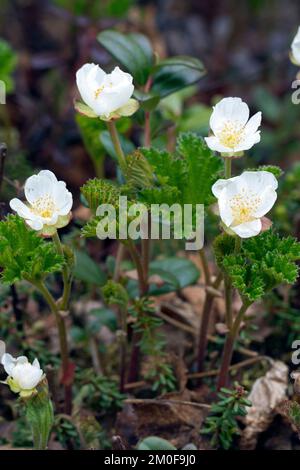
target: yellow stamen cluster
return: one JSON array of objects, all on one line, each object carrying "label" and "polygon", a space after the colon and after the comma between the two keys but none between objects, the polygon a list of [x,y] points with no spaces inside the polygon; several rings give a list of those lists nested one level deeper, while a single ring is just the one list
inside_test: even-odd
[{"label": "yellow stamen cluster", "polygon": [[35,214],[40,216],[44,218],[48,218],[52,217],[53,213],[56,209],[55,203],[54,202],[51,196],[47,195],[44,196],[39,198],[31,204],[31,209]]},{"label": "yellow stamen cluster", "polygon": [[253,215],[258,208],[261,202],[261,198],[255,193],[251,192],[246,192],[244,187],[241,192],[230,199],[230,206],[234,220],[233,221],[232,226],[236,226],[256,219],[257,218]]},{"label": "yellow stamen cluster", "polygon": [[244,129],[240,126],[234,123],[230,122],[226,122],[218,133],[217,137],[219,138],[220,143],[226,147],[233,149],[239,145],[243,139],[244,137]]},{"label": "yellow stamen cluster", "polygon": [[103,84],[101,87],[100,85],[99,89],[98,87],[94,93],[95,95],[95,99],[97,99],[103,91],[105,87],[104,86]]},{"label": "yellow stamen cluster", "polygon": [[94,93],[95,97],[96,100],[104,90],[106,86],[107,87],[112,88],[113,85],[112,82],[110,82],[103,85],[102,84],[99,88],[98,87]]}]

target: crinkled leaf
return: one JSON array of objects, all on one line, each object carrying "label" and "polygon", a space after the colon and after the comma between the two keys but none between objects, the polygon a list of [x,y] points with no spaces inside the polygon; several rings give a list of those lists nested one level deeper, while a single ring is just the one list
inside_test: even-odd
[{"label": "crinkled leaf", "polygon": [[261,165],[255,168],[248,169],[245,171],[267,171],[273,174],[277,179],[282,176],[284,172],[283,171],[279,166],[273,165]]},{"label": "crinkled leaf", "polygon": [[222,161],[217,157],[213,153],[207,146],[202,138],[193,133],[185,133],[180,135],[177,145],[179,154],[183,157],[186,163],[187,171],[187,180],[184,191],[184,202],[192,204],[203,204],[207,205],[212,202],[213,198],[211,190],[212,185],[216,181],[223,166]]},{"label": "crinkled leaf", "polygon": [[35,281],[42,279],[48,274],[59,271],[61,271],[64,261],[63,257],[57,253],[53,243],[38,236],[36,232],[27,227],[23,219],[16,215],[9,215],[6,219],[0,222],[0,266],[2,269],[2,281],[7,284],[11,284],[24,279]]},{"label": "crinkled leaf", "polygon": [[275,288],[282,283],[286,283],[293,284],[296,280],[298,273],[298,268],[296,261],[300,259],[300,243],[291,237],[280,237],[270,229],[258,236],[243,240],[241,251],[238,254],[234,252],[234,238],[224,233],[215,239],[214,246],[215,254],[218,264],[226,273],[230,278],[234,287],[238,289],[241,295],[245,297],[252,302],[259,299],[267,292]]}]

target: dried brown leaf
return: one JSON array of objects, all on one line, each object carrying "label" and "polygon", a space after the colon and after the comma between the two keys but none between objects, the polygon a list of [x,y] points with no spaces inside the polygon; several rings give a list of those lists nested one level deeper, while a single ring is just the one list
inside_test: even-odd
[{"label": "dried brown leaf", "polygon": [[282,361],[274,361],[271,368],[266,374],[255,381],[248,398],[252,402],[252,407],[248,409],[248,413],[245,419],[246,426],[242,434],[240,444],[240,448],[250,450],[255,448],[259,434],[263,432],[268,428],[276,414],[276,408],[286,397],[288,382],[288,368]]}]

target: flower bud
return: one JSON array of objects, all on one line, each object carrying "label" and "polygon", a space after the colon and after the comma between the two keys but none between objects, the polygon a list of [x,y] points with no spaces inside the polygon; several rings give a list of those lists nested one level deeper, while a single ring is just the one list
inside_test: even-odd
[{"label": "flower bud", "polygon": [[6,353],[2,356],[1,362],[4,367],[5,371],[8,375],[5,383],[10,387],[11,391],[15,393],[19,393],[20,397],[29,397],[37,392],[36,387],[41,382],[44,377],[43,371],[40,367],[39,362],[36,358],[31,365],[28,360],[26,356],[20,356],[14,359],[10,354]]},{"label": "flower bud", "polygon": [[134,90],[133,77],[128,73],[124,72],[117,66],[110,74],[106,74],[98,65],[92,64],[85,64],[76,72],[76,81],[79,92],[84,103],[76,102],[75,107],[77,111],[89,117],[98,117],[106,122],[124,116],[130,116],[137,111],[139,106],[137,101],[131,98]]}]

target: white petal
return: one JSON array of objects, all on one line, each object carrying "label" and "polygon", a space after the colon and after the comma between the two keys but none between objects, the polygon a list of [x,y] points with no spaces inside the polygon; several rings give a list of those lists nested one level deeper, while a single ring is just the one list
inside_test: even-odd
[{"label": "white petal", "polygon": [[76,81],[79,92],[84,102],[93,109],[94,97],[95,90],[100,87],[102,82],[106,75],[104,71],[98,66],[92,63],[83,65],[76,73]]},{"label": "white petal", "polygon": [[16,358],[16,365],[23,364],[27,364],[28,362],[28,358],[25,356],[20,356]]},{"label": "white petal", "polygon": [[262,201],[258,208],[254,213],[254,216],[260,218],[262,217],[270,211],[275,203],[277,198],[277,194],[275,190],[270,186],[263,191],[263,192],[260,196],[260,197]]},{"label": "white petal", "polygon": [[216,198],[219,198],[222,191],[228,184],[230,184],[231,179],[219,179],[213,184],[212,188],[212,192]]},{"label": "white petal", "polygon": [[32,204],[38,199],[43,196],[47,195],[51,195],[54,187],[57,181],[56,176],[51,172],[47,170],[43,170],[36,175],[33,175],[27,179],[24,190],[26,199]]},{"label": "white petal", "polygon": [[56,224],[58,220],[59,214],[58,212],[54,212],[51,217],[47,218],[42,218],[42,222],[44,222],[44,225],[48,225],[51,226]]},{"label": "white petal", "polygon": [[13,370],[16,364],[16,359],[8,353],[4,353],[1,359],[1,362],[3,366],[6,373],[10,376],[11,376]]},{"label": "white petal", "polygon": [[36,387],[41,379],[43,374],[42,370],[35,367],[28,363],[28,364],[17,365],[14,369],[12,375],[15,381],[17,382],[21,389],[26,390],[30,390]]},{"label": "white petal", "polygon": [[254,134],[258,129],[258,128],[261,124],[262,117],[262,113],[261,112],[257,112],[256,114],[251,117],[245,126],[244,131],[245,129],[245,133],[250,134]]},{"label": "white petal", "polygon": [[43,228],[43,224],[40,218],[36,218],[32,220],[26,220],[26,223],[34,230],[38,231],[42,229]]},{"label": "white petal", "polygon": [[129,73],[122,71],[117,65],[112,72],[106,76],[106,80],[110,81],[114,84],[112,85],[117,85],[122,82],[127,82],[128,84],[132,84],[133,80],[133,77]]},{"label": "white petal", "polygon": [[300,64],[300,27],[299,25],[298,30],[296,35],[294,38],[291,46],[292,54],[297,63]]},{"label": "white petal", "polygon": [[278,187],[278,182],[275,176],[271,172],[265,171],[246,171],[241,174],[238,180],[243,184],[247,184],[248,188],[255,192],[259,195],[269,186],[276,190]]},{"label": "white petal", "polygon": [[27,219],[31,219],[34,217],[30,209],[20,200],[16,198],[13,198],[10,202],[9,204],[12,210],[13,210],[21,217]]},{"label": "white petal", "polygon": [[213,112],[210,119],[210,127],[216,134],[224,122],[233,122],[237,124],[243,128],[249,118],[249,108],[247,104],[237,97],[230,97],[222,99],[213,109]]},{"label": "white petal", "polygon": [[40,365],[38,360],[39,359],[35,358],[32,364],[32,366],[37,368],[40,369]]},{"label": "white petal", "polygon": [[94,111],[101,116],[101,115],[108,116],[113,112],[120,108],[128,102],[131,97],[134,90],[134,86],[126,81],[119,85],[111,88],[105,88],[101,94],[101,98],[94,101],[93,107]]},{"label": "white petal", "polygon": [[262,227],[261,219],[257,219],[250,222],[248,222],[238,225],[239,226],[230,227],[236,234],[242,238],[250,238],[250,237],[258,235],[261,231]]},{"label": "white petal", "polygon": [[67,215],[70,211],[72,207],[73,202],[73,198],[71,192],[70,192],[66,189],[66,185],[64,181],[59,181],[56,185],[54,189],[53,194],[54,201],[58,210],[59,215]]},{"label": "white petal", "polygon": [[210,137],[205,137],[205,140],[208,146],[211,150],[216,151],[222,153],[233,153],[232,148],[226,147],[220,143],[219,139],[215,136],[208,136]]},{"label": "white petal", "polygon": [[225,188],[222,192],[220,197],[218,200],[219,211],[221,219],[224,223],[225,225],[229,227],[233,221],[233,216],[232,211],[230,207],[229,202],[227,195],[227,189]]},{"label": "white petal", "polygon": [[253,134],[249,134],[245,136],[245,137],[238,146],[234,148],[234,153],[235,153],[248,150],[253,147],[256,143],[260,142],[260,131],[258,131]]}]

